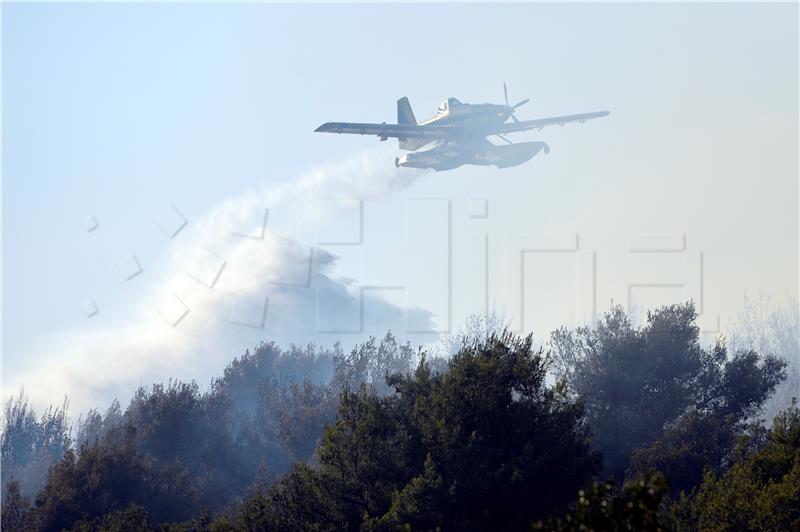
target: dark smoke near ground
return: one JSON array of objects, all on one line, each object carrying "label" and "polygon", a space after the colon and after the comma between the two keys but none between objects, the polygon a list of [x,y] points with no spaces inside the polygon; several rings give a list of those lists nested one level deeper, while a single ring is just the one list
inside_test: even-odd
[{"label": "dark smoke near ground", "polygon": [[617,306],[592,326],[556,330],[547,345],[537,349],[531,339],[483,326],[443,349],[450,358],[431,357],[392,337],[369,341],[346,353],[338,346],[282,349],[268,342],[232,361],[205,392],[196,384],[176,380],[139,389],[125,409],[115,401],[108,409],[90,411],[71,425],[64,405],[36,415],[22,392],[5,405],[2,436],[3,530],[532,530],[798,530],[800,525],[800,413],[793,403],[766,420],[762,414],[795,366],[776,352],[744,346],[732,350],[722,338],[710,347],[702,344],[693,303],[657,308],[640,328]]}]

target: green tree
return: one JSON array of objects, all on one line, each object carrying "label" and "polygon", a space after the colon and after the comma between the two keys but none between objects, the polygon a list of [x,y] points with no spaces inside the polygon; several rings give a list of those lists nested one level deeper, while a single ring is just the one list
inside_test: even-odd
[{"label": "green tree", "polygon": [[135,429],[137,450],[160,465],[167,466],[177,463],[186,468],[199,492],[201,503],[214,510],[220,510],[236,499],[253,480],[260,464],[268,461],[270,466],[288,467],[288,454],[273,433],[253,442],[234,429],[232,406],[228,398],[220,394],[200,392],[197,384],[171,381],[166,385],[154,384],[149,391],[141,388],[137,391],[125,415],[126,421]]},{"label": "green tree", "polygon": [[424,358],[413,375],[394,374],[387,382],[397,392],[383,397],[366,385],[342,392],[337,422],[327,428],[318,452],[320,469],[299,468],[271,489],[268,495],[254,498],[240,513],[240,519],[249,510],[277,529],[287,529],[300,522],[307,529],[396,529],[406,526],[425,529],[440,527],[456,529],[523,529],[537,517],[566,506],[576,491],[598,471],[599,457],[590,451],[588,434],[582,422],[582,406],[567,397],[564,387],[546,385],[547,365],[543,353],[532,349],[530,337],[522,339],[507,333],[465,345],[453,358],[446,373],[433,373]]},{"label": "green tree", "polygon": [[[630,476],[641,476],[652,470],[662,471],[668,476],[674,493],[687,492],[701,483],[706,469],[719,474],[731,461],[736,445],[745,436],[754,435],[762,430],[761,421],[751,421],[753,417],[783,376],[783,361],[771,356],[761,357],[753,351],[740,351],[717,366],[706,367],[703,381],[704,393],[697,395],[692,406],[678,418],[667,423],[661,436],[652,443],[633,452],[628,472]],[[719,351],[719,358],[725,352],[719,344],[715,349]]]},{"label": "green tree", "polygon": [[778,415],[767,435],[766,442],[760,450],[741,453],[730,469],[718,476],[708,469],[702,484],[692,497],[684,497],[675,510],[680,528],[690,530],[725,531],[730,530],[751,531],[779,531],[800,530],[800,410],[794,406]]},{"label": "green tree", "polygon": [[307,378],[301,383],[293,382],[283,385],[270,381],[263,383],[260,388],[259,399],[261,405],[255,421],[263,426],[270,426],[276,438],[288,452],[293,462],[306,462],[310,460],[322,435],[324,427],[335,420],[338,398],[332,386],[317,385]]},{"label": "green tree", "polygon": [[35,517],[38,530],[58,530],[69,528],[79,521],[91,522],[108,514],[124,510],[132,504],[140,505],[158,522],[165,522],[186,520],[200,512],[196,490],[192,485],[187,470],[178,463],[168,466],[158,467],[152,460],[139,454],[136,448],[134,429],[125,426],[123,435],[112,434],[91,446],[81,448],[78,453],[70,449],[59,462],[52,467],[46,484],[36,499]]},{"label": "green tree", "polygon": [[124,509],[114,511],[95,518],[91,520],[86,519],[82,519],[74,523],[70,530],[74,532],[93,532],[97,531],[110,532],[139,532],[154,529],[149,516],[145,509],[141,505],[132,504]]},{"label": "green tree", "polygon": [[19,482],[12,478],[7,482],[3,496],[2,508],[0,510],[0,529],[10,531],[33,530],[32,521],[31,506],[29,500],[22,495]]},{"label": "green tree", "polygon": [[[667,431],[665,438],[650,454],[655,458],[673,442],[682,446],[688,425],[695,426],[706,416],[703,428],[721,447],[713,452],[722,456],[731,450],[724,443],[733,441],[744,420],[755,413],[785,375],[785,362],[774,356],[749,350],[730,355],[721,341],[709,349],[700,344],[694,304],[690,303],[667,306],[648,313],[646,325],[635,328],[621,307],[614,307],[596,325],[571,331],[562,328],[554,332],[551,338],[557,376],[564,379],[574,393],[585,400],[587,417],[594,434],[594,446],[603,453],[605,471],[617,479],[623,478],[634,450],[652,445]],[[699,482],[703,472],[700,466],[691,473],[681,472],[680,486]],[[662,469],[667,465],[640,456],[638,462]],[[688,454],[703,455],[703,449],[693,449]],[[675,458],[676,449],[670,449],[666,456]],[[695,409],[700,415],[690,414]]]},{"label": "green tree", "polygon": [[692,409],[666,427],[663,435],[649,446],[638,449],[633,453],[627,477],[632,478],[640,477],[650,471],[658,470],[666,474],[675,493],[687,492],[702,482],[705,469],[709,468],[716,472],[721,471],[725,463],[729,460],[738,435],[745,428],[735,426],[731,417],[721,417]]},{"label": "green tree", "polygon": [[574,509],[559,517],[553,517],[534,523],[532,530],[545,530],[553,532],[626,531],[656,532],[668,529],[659,520],[659,507],[668,485],[666,478],[661,474],[656,472],[637,480],[627,482],[621,490],[616,489],[613,483],[593,483],[589,489],[579,491]]}]

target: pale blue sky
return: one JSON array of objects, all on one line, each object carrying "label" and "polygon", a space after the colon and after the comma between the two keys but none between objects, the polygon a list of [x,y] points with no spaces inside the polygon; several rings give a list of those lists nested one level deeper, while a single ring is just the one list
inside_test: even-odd
[{"label": "pale blue sky", "polygon": [[[625,303],[630,283],[670,284],[687,272],[689,288],[641,299],[642,304],[696,295],[697,257],[703,251],[705,324],[725,323],[737,313],[744,293],[798,294],[798,5],[594,5],[286,6],[263,4],[213,5],[3,4],[3,385],[14,389],[33,373],[55,371],[51,358],[65,338],[135,326],[140,315],[132,311],[159,285],[168,257],[183,235],[170,240],[156,223],[173,203],[193,225],[224,202],[296,181],[316,168],[368,153],[391,173],[395,144],[368,137],[322,135],[311,132],[324,121],[395,121],[395,99],[408,95],[418,119],[428,116],[447,95],[469,102],[501,102],[503,81],[508,83],[511,101],[532,98],[517,114],[522,118],[610,109],[609,118],[515,137],[548,141],[552,151],[514,169],[469,167],[420,177],[411,186],[364,200],[365,249],[338,248],[340,274],[367,286],[418,286],[394,302],[430,310],[440,328],[484,307],[483,280],[471,267],[484,261],[475,244],[490,234],[490,299],[518,321],[519,298],[526,300],[523,329],[543,333],[558,323],[583,321],[589,296],[583,289],[586,253],[596,254],[596,302],[602,311],[611,299]],[[429,256],[435,270],[446,257],[436,239],[402,245],[409,203],[424,197],[452,200],[453,224],[452,313],[444,318],[446,296],[426,288],[426,270],[410,268],[398,257]],[[510,234],[563,241],[579,234],[581,257],[567,256],[575,277],[553,281],[565,267],[560,255],[528,266],[524,295],[509,280]],[[686,235],[687,252],[654,256],[629,253],[640,235]],[[228,334],[218,348],[225,350],[200,372],[177,376],[204,379],[258,336]],[[145,271],[127,283],[114,263],[135,252]],[[473,197],[489,200],[490,218],[475,220]],[[101,313],[87,319],[81,306],[93,299]],[[96,215],[101,227],[87,234],[86,219]],[[311,245],[314,239],[304,233],[290,236]],[[70,340],[70,350],[82,350],[80,340]]]}]

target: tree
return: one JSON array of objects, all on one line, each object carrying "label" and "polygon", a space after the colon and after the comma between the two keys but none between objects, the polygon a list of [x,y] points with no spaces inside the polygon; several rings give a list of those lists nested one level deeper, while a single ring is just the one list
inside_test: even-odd
[{"label": "tree", "polygon": [[737,352],[731,357],[724,343],[719,340],[711,349],[700,346],[694,303],[667,306],[648,313],[646,325],[635,329],[621,307],[614,307],[596,325],[571,331],[563,329],[554,332],[551,338],[557,376],[565,380],[576,395],[585,399],[587,418],[594,433],[594,445],[603,453],[605,472],[621,480],[635,450],[653,444],[670,425],[681,431],[679,418],[692,409],[718,417],[731,416],[730,427],[755,413],[784,376],[785,362],[770,354],[760,354],[750,350]]},{"label": "tree", "polygon": [[669,484],[663,474],[655,472],[640,479],[627,482],[620,491],[611,483],[593,483],[587,490],[580,490],[574,509],[559,517],[551,517],[546,520],[534,523],[533,530],[546,530],[552,532],[607,531],[631,531],[654,532],[668,529],[660,522],[659,509],[662,498]]},{"label": "tree", "polygon": [[692,496],[683,498],[673,511],[678,517],[678,525],[685,529],[718,531],[731,530],[775,531],[800,530],[800,452],[800,410],[793,407],[777,415],[761,449],[741,452],[730,469],[719,475],[708,469],[701,486]]},{"label": "tree", "polygon": [[486,340],[493,335],[501,335],[503,331],[511,327],[511,321],[501,310],[493,309],[483,313],[476,313],[468,315],[455,333],[443,336],[438,342],[431,347],[427,354],[428,361],[433,362],[432,367],[436,367],[439,361],[446,361],[461,350],[461,348],[477,340]]},{"label": "tree", "polygon": [[627,474],[627,478],[637,478],[655,470],[661,471],[669,478],[672,490],[677,494],[683,491],[688,492],[702,482],[705,469],[709,468],[715,472],[721,471],[730,457],[738,436],[743,429],[735,426],[731,417],[720,417],[692,409],[676,420],[668,424],[662,436],[650,445],[634,451]]},{"label": "tree", "polygon": [[88,519],[82,519],[76,522],[72,525],[71,530],[75,532],[92,532],[96,531],[117,532],[140,532],[144,530],[149,530],[154,528],[151,522],[150,517],[143,506],[132,504],[123,509],[114,511],[90,520]]},{"label": "tree", "polygon": [[233,518],[222,517],[214,523],[221,530],[264,530],[289,531],[293,530],[316,531],[336,531],[346,529],[347,524],[335,506],[336,496],[328,491],[319,471],[305,464],[295,464],[288,474],[266,492],[258,491],[244,500]]},{"label": "tree", "polygon": [[393,334],[389,332],[378,344],[374,337],[370,337],[367,341],[354,347],[348,355],[341,353],[334,357],[334,373],[330,383],[333,389],[337,392],[343,388],[355,389],[363,384],[367,385],[380,395],[385,395],[392,392],[386,381],[387,376],[398,373],[405,374],[413,371],[414,352],[409,343],[399,344]]},{"label": "tree", "polygon": [[198,488],[202,504],[213,510],[219,510],[234,500],[254,479],[258,466],[269,458],[269,466],[288,466],[289,458],[275,436],[266,442],[258,441],[256,446],[245,438],[238,439],[233,427],[230,401],[221,394],[201,393],[196,383],[170,381],[167,385],[155,384],[149,391],[141,388],[137,391],[126,413],[126,420],[135,429],[137,450],[162,465],[167,466],[177,463],[186,468]]},{"label": "tree", "polygon": [[114,399],[104,415],[100,413],[97,409],[92,409],[87,412],[86,416],[79,416],[76,433],[77,435],[75,443],[77,447],[84,445],[92,445],[98,441],[102,440],[107,434],[122,424],[123,418],[119,401]]},{"label": "tree", "polygon": [[38,530],[59,530],[70,527],[78,521],[90,522],[99,517],[126,509],[132,504],[141,505],[157,522],[184,521],[200,511],[196,492],[185,469],[178,464],[160,467],[150,459],[142,456],[136,449],[134,428],[127,426],[123,435],[110,434],[103,440],[89,447],[83,447],[78,454],[71,449],[66,452],[63,458],[52,467],[46,484],[36,499],[35,518]]},{"label": "tree", "polygon": [[61,407],[49,406],[38,419],[23,389],[19,394],[6,402],[2,418],[2,429],[0,436],[0,465],[4,487],[7,480],[13,477],[18,481],[18,488],[23,496],[33,497],[45,483],[49,467],[60,459],[71,445],[69,420],[67,414],[67,403],[66,398]]},{"label": "tree", "polygon": [[334,421],[338,402],[338,398],[333,388],[329,386],[318,385],[307,379],[300,383],[292,383],[281,386],[269,381],[262,384],[259,394],[260,408],[256,421],[264,426],[272,426],[276,439],[280,441],[288,452],[293,462],[306,462],[312,459],[313,454],[326,425]]},{"label": "tree", "polygon": [[522,339],[506,333],[466,345],[453,358],[446,373],[433,373],[424,358],[412,375],[395,374],[387,381],[396,394],[381,396],[364,384],[358,390],[343,389],[336,423],[327,428],[318,451],[320,469],[297,468],[266,495],[249,505],[265,515],[266,523],[302,523],[303,528],[395,529],[408,525],[413,528],[498,529],[521,529],[546,512],[566,506],[575,491],[597,472],[600,458],[589,450],[588,433],[581,422],[582,406],[568,398],[563,387],[546,385],[547,366],[545,357],[531,348],[531,337]]},{"label": "tree", "polygon": [[4,530],[19,531],[32,529],[31,516],[31,508],[29,500],[21,494],[20,482],[12,478],[7,482],[3,496],[2,508],[0,511],[0,529]]},{"label": "tree", "polygon": [[[702,482],[705,468],[709,468],[716,473],[720,472],[731,462],[736,443],[749,432],[760,431],[760,421],[750,421],[783,377],[784,361],[772,356],[761,357],[752,350],[738,352],[720,365],[706,367],[702,381],[702,393],[696,395],[692,406],[676,419],[667,423],[661,436],[651,444],[634,451],[629,469],[629,476],[641,476],[654,469],[664,472],[669,478],[674,493],[689,491]],[[719,344],[715,348],[719,353],[712,358],[722,360],[725,350]]]}]

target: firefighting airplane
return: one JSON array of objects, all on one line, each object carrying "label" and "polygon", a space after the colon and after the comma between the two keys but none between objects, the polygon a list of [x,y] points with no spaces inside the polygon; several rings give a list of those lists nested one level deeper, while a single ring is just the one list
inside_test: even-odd
[{"label": "firefighting airplane", "polygon": [[[454,98],[448,98],[440,104],[435,115],[430,119],[417,123],[408,99],[404,97],[397,101],[398,124],[328,122],[317,128],[316,132],[375,135],[383,141],[390,137],[398,138],[400,149],[411,152],[399,156],[395,160],[396,167],[431,168],[437,171],[453,169],[466,164],[493,166],[504,168],[519,165],[529,160],[541,151],[549,154],[549,146],[544,142],[527,142],[513,143],[503,135],[534,129],[541,130],[544,126],[558,124],[562,126],[569,122],[580,122],[609,115],[609,111],[602,111],[522,121],[518,120],[514,114],[515,110],[530,100],[526,99],[512,106],[508,102],[508,91],[504,82],[505,105],[487,104],[465,104]],[[496,146],[485,137],[495,135],[508,144]]]}]

